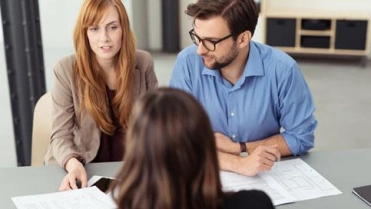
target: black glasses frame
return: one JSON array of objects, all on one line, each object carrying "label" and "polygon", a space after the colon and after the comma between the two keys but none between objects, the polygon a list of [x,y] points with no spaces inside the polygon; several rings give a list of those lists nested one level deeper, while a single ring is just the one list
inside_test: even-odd
[{"label": "black glasses frame", "polygon": [[[194,29],[191,29],[189,32],[189,34],[194,44],[198,46],[201,41],[203,45],[208,51],[215,51],[216,49],[216,44],[217,44],[227,39],[233,35],[233,34],[228,35],[216,41],[208,40],[209,39],[204,39],[200,38],[197,34],[194,33]],[[209,42],[209,43],[213,44],[213,49],[209,49],[205,43],[205,41]],[[199,40],[197,44],[197,42],[196,37]]]}]

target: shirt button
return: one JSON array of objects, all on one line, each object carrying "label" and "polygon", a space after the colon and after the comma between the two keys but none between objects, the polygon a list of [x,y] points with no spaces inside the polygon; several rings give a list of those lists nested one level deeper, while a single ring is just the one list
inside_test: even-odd
[{"label": "shirt button", "polygon": [[236,135],[232,135],[232,139],[235,139],[236,137]]},{"label": "shirt button", "polygon": [[235,115],[233,111],[230,115],[233,117]]}]

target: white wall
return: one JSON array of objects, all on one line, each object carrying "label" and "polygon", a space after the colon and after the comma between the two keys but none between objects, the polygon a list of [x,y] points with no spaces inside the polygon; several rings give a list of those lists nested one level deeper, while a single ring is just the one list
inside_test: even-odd
[{"label": "white wall", "polygon": [[142,49],[148,49],[148,32],[149,34],[148,27],[148,13],[146,12],[147,4],[147,0],[137,0],[133,1],[129,1],[133,4],[132,5],[131,7],[125,5],[127,9],[131,11],[133,16],[130,18],[131,22],[131,25],[134,31],[137,41],[137,48]]},{"label": "white wall", "polygon": [[[72,42],[72,32],[76,18],[82,2],[82,0],[39,0],[40,9],[40,13],[42,20],[42,28],[43,42],[44,46],[57,47],[73,47]],[[138,48],[153,50],[162,50],[162,44],[161,2],[150,0],[122,0],[127,9],[132,26],[137,37]],[[371,13],[371,8],[368,0],[355,0],[351,1],[345,0],[311,0],[309,4],[303,4],[303,0],[265,0],[268,5],[277,8],[307,9],[333,11],[344,11],[344,12],[356,10]],[[188,31],[191,27],[191,20],[184,12],[188,4],[197,0],[179,0],[180,4],[180,42],[182,48],[192,43],[188,36]],[[262,25],[258,24],[257,30],[253,40],[262,41],[261,33]],[[2,27],[0,27],[0,42],[3,43]]]},{"label": "white wall", "polygon": [[308,10],[331,11],[342,11],[346,12],[351,11],[360,11],[371,12],[370,1],[368,0],[260,0],[266,2],[267,6],[271,5],[275,8],[289,8],[294,10],[303,9]]},{"label": "white wall", "polygon": [[[3,27],[1,24],[0,29],[0,44],[3,44]],[[0,22],[2,22],[2,18],[0,14]],[[1,15],[1,10],[0,13]]]},{"label": "white wall", "polygon": [[43,46],[50,47],[73,48],[73,29],[83,0],[66,0],[62,1],[58,0],[39,0],[39,8],[41,23],[41,30],[42,34]]},{"label": "white wall", "polygon": [[[72,31],[77,14],[81,4],[82,0],[39,0],[41,19],[42,17],[42,29],[44,46],[53,46],[72,47]],[[160,1],[146,0],[122,0],[127,8],[129,17],[134,25],[146,25],[148,29],[147,34],[143,34],[138,27],[134,26],[134,30],[137,29],[136,35],[140,48],[146,48],[154,50],[161,50],[162,46],[161,15],[161,5]],[[311,0],[309,4],[302,1],[295,0],[265,0],[267,4],[279,8],[306,9],[333,11],[343,11],[345,12],[354,10],[371,13],[371,8],[369,5],[369,0],[355,0],[351,1],[347,0]],[[181,40],[181,48],[191,44],[187,33],[191,26],[191,21],[184,12],[188,4],[197,0],[180,0]],[[136,9],[137,13],[133,14],[133,7],[138,8],[141,5],[145,5],[144,11],[140,12]],[[0,42],[3,43],[2,26],[0,29]],[[258,23],[257,33],[255,36],[258,36],[261,27]],[[255,37],[256,40],[261,40],[257,37]]]},{"label": "white wall", "polygon": [[[158,51],[162,49],[162,19],[161,12],[162,14],[161,2],[149,0],[147,0],[148,4],[148,9],[147,7],[148,15],[148,49]],[[179,0],[179,9],[180,15],[179,13],[180,27],[180,47],[183,48],[188,45],[193,44],[192,43],[189,37],[188,32],[191,28],[191,20],[184,12],[188,4],[197,1],[195,0]]]},{"label": "white wall", "polygon": [[193,19],[186,14],[185,13],[184,11],[186,10],[188,4],[196,2],[196,0],[180,0],[180,10],[179,8],[180,14],[180,27],[181,25],[180,32],[180,38],[181,48],[183,48],[191,44],[192,44],[192,42],[189,36],[188,32],[191,28],[192,30],[192,23]]},{"label": "white wall", "polygon": [[161,17],[162,19],[161,12],[161,4],[159,1],[147,0],[148,4],[147,5],[147,9],[146,9],[148,17],[148,34],[146,34],[148,38],[148,48],[155,51],[159,51],[162,50],[162,22]]},{"label": "white wall", "polygon": [[[83,0],[39,0],[40,15],[41,21],[41,27],[43,43],[44,46],[49,47],[73,48],[73,31],[78,14],[82,4]],[[122,0],[123,3],[127,9],[128,15],[131,22],[133,18],[133,9],[132,0]],[[139,3],[139,0],[135,1]]]}]

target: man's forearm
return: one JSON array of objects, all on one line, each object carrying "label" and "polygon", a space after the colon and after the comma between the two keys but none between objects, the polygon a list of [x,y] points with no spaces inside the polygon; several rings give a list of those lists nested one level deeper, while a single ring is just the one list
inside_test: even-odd
[{"label": "man's forearm", "polygon": [[238,157],[235,155],[219,151],[218,152],[218,156],[220,169],[223,170],[227,171],[236,172],[238,167]]},{"label": "man's forearm", "polygon": [[[270,137],[252,142],[247,142],[246,144],[248,153],[252,153],[257,147],[262,146],[269,146],[276,145],[278,148],[280,152],[281,156],[288,156],[293,155],[291,151],[288,147],[285,141],[285,140],[281,134],[277,134]],[[220,133],[215,133],[215,137],[218,150],[222,152],[227,153],[234,155],[238,155],[240,152],[240,147],[239,143],[233,142],[231,139],[224,135]]]},{"label": "man's forearm", "polygon": [[219,151],[218,152],[218,156],[220,168],[222,170],[238,173],[247,176],[254,176],[260,172],[270,171],[275,161],[280,159],[279,152],[276,146],[272,147],[262,146],[253,151],[249,156],[245,157],[241,157],[238,155],[231,154]]},{"label": "man's forearm", "polygon": [[287,145],[286,141],[285,140],[281,134],[278,134],[274,135],[265,139],[260,140],[252,142],[246,142],[248,153],[250,153],[254,150],[259,146],[266,146],[277,145],[279,150],[281,154],[281,156],[288,156],[292,155],[292,153]]}]

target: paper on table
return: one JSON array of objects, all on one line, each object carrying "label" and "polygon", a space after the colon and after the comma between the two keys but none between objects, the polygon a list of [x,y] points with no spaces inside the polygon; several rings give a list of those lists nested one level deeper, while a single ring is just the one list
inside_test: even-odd
[{"label": "paper on table", "polygon": [[272,177],[280,184],[298,200],[298,201],[317,198],[321,197],[341,194],[342,192],[339,190],[326,179],[310,166],[302,160],[298,158],[290,160],[282,161],[275,163],[271,172],[261,174],[263,178],[268,175]]},{"label": "paper on table", "polygon": [[298,159],[287,160],[276,162],[271,171],[265,173],[261,173],[254,177],[246,177],[233,173],[225,172],[221,172],[221,175],[223,190],[228,191],[237,191],[245,189],[258,189],[267,193],[271,198],[275,206],[278,205],[291,202],[322,197],[327,196],[341,194],[341,192],[327,180],[302,160],[298,158]]},{"label": "paper on table", "polygon": [[70,209],[74,208],[85,209],[113,209],[117,208],[116,205],[110,197],[95,187],[88,187],[80,189],[68,191],[36,195],[25,196],[17,197],[13,197],[12,200],[18,209],[46,209],[44,208],[53,209]]},{"label": "paper on table", "polygon": [[265,192],[270,196],[272,200],[274,205],[278,205],[293,202],[297,200],[270,176],[264,178],[258,175],[254,177],[249,177],[240,175],[235,173],[221,171],[221,179],[224,191],[231,191],[250,190],[254,189],[261,190]]}]

